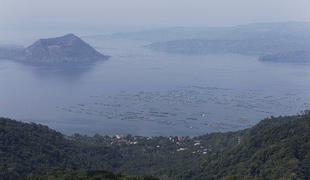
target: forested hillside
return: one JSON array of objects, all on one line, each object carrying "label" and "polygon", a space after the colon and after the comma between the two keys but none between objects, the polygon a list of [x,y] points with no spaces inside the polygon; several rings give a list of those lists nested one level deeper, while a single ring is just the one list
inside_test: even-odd
[{"label": "forested hillside", "polygon": [[159,180],[156,178],[145,176],[125,176],[121,174],[116,174],[111,172],[103,171],[95,171],[75,170],[55,170],[42,175],[37,175],[31,176],[26,179],[31,180],[41,180],[45,179],[52,180]]},{"label": "forested hillside", "polygon": [[[306,112],[301,115],[265,119],[252,128],[236,132],[210,134],[197,137],[158,137],[122,136],[106,136],[96,135],[92,137],[77,134],[67,137],[45,126],[31,123],[24,123],[4,118],[0,118],[0,179],[15,179],[29,177],[33,178],[62,177],[87,177],[91,174],[100,175],[100,172],[112,171],[133,176],[140,176],[151,175],[163,179],[215,179],[228,178],[289,179],[310,179],[310,114]],[[114,174],[113,179],[121,179]],[[136,177],[140,179],[149,177]]]}]

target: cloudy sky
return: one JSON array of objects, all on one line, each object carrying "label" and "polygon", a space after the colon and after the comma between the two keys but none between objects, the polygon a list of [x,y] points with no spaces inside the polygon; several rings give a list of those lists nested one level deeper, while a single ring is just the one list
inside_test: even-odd
[{"label": "cloudy sky", "polygon": [[33,31],[33,29],[43,29],[78,28],[94,29],[119,27],[144,27],[148,28],[166,26],[217,26],[241,24],[256,22],[295,21],[310,21],[310,0],[0,0],[0,26],[2,31],[23,31]]}]

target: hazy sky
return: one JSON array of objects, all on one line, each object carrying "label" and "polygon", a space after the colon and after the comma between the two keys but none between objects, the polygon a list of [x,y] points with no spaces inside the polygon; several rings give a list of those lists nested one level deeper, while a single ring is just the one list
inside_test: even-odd
[{"label": "hazy sky", "polygon": [[249,23],[253,22],[298,21],[310,21],[310,0],[0,0],[0,23],[1,31],[9,31],[41,29],[76,28],[74,27],[94,29],[133,26],[155,27],[166,26],[206,26],[229,25]]},{"label": "hazy sky", "polygon": [[184,26],[188,25],[193,26],[220,25],[245,23],[257,21],[288,21],[292,20],[303,21],[310,21],[310,0],[0,0],[0,20],[1,26],[7,26],[19,24],[28,25],[32,26],[32,23],[66,23],[79,24],[112,25],[157,26],[163,25],[180,26]]}]

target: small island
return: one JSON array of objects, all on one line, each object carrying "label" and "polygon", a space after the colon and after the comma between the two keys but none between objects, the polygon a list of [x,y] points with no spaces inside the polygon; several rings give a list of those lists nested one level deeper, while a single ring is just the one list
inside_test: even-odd
[{"label": "small island", "polygon": [[309,63],[310,61],[310,51],[302,50],[298,51],[294,51],[282,53],[276,53],[267,55],[263,55],[259,57],[259,60],[262,61],[279,62],[296,63]]},{"label": "small island", "polygon": [[105,60],[109,58],[109,56],[104,55],[99,52],[92,47],[87,43],[80,38],[73,34],[69,34],[59,37],[44,39],[40,39],[31,45],[23,49],[16,51],[9,50],[10,53],[7,53],[5,49],[2,53],[2,58],[14,60],[27,63],[57,64],[70,63],[86,63],[93,62],[101,60]]}]

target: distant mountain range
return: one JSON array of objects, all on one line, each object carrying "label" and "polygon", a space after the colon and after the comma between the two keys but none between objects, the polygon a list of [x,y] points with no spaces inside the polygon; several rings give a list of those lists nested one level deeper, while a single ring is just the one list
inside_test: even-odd
[{"label": "distant mountain range", "polygon": [[[80,177],[96,177],[95,171],[105,170],[134,175],[152,175],[162,179],[310,179],[310,113],[307,111],[300,115],[265,119],[253,127],[235,132],[219,133],[214,133],[196,137],[161,137],[121,136],[106,136],[96,135],[92,137],[77,134],[68,137],[45,126],[32,123],[24,123],[0,117],[0,179],[24,179],[28,176],[37,177],[70,177],[74,179]],[[103,177],[106,173],[96,174]],[[55,172],[55,169],[67,170]]]},{"label": "distant mountain range", "polygon": [[15,60],[28,63],[50,63],[54,64],[69,63],[84,63],[107,59],[109,57],[102,54],[97,51],[92,47],[74,34],[68,34],[61,37],[51,38],[45,39],[41,39],[37,41],[28,47],[27,48],[5,47],[0,48],[0,57],[2,58]]},{"label": "distant mountain range", "polygon": [[153,43],[147,46],[149,48],[153,50],[166,52],[170,53],[191,54],[218,54],[229,53],[249,55],[263,55],[277,53],[282,52],[295,51],[307,49],[310,45],[310,39],[297,40],[281,39],[273,39],[257,38],[255,39],[231,40],[204,40],[196,39],[176,40],[172,41],[162,42]]},{"label": "distant mountain range", "polygon": [[261,56],[261,60],[275,61],[278,62],[310,62],[305,56],[304,52],[309,51],[310,43],[310,22],[284,22],[282,23],[260,23],[226,27],[205,27],[195,28],[181,27],[161,29],[127,33],[117,33],[108,37],[113,38],[120,38],[127,39],[142,40],[149,43],[144,47],[157,51],[161,51],[170,53],[191,54],[215,54],[232,53],[248,55],[254,55]]},{"label": "distant mountain range", "polygon": [[161,28],[155,29],[145,30],[134,32],[125,32],[115,33],[111,35],[97,35],[92,37],[99,38],[115,38],[122,39],[141,40],[151,42],[164,42],[169,41],[190,39],[209,40],[232,40],[255,39],[310,39],[310,22],[276,22],[274,23],[256,23],[241,25],[234,26],[212,27],[181,27]]},{"label": "distant mountain range", "polygon": [[[171,53],[194,54],[235,53],[240,54],[260,56],[260,60],[266,61],[287,62],[310,62],[305,56],[304,52],[310,51],[310,22],[283,22],[281,23],[260,23],[226,27],[179,27],[140,31],[139,32],[117,33],[110,35],[104,35],[88,36],[87,39],[105,40],[110,38],[115,39],[120,39],[141,40],[146,43],[145,47],[157,51],[161,51]],[[54,63],[66,63],[71,62],[75,63],[90,62],[100,59],[107,59],[107,56],[102,55],[89,45],[73,34],[69,34],[62,37],[46,39],[42,39],[25,49],[17,48],[6,48],[0,47],[0,58],[13,59],[25,62]]]}]

